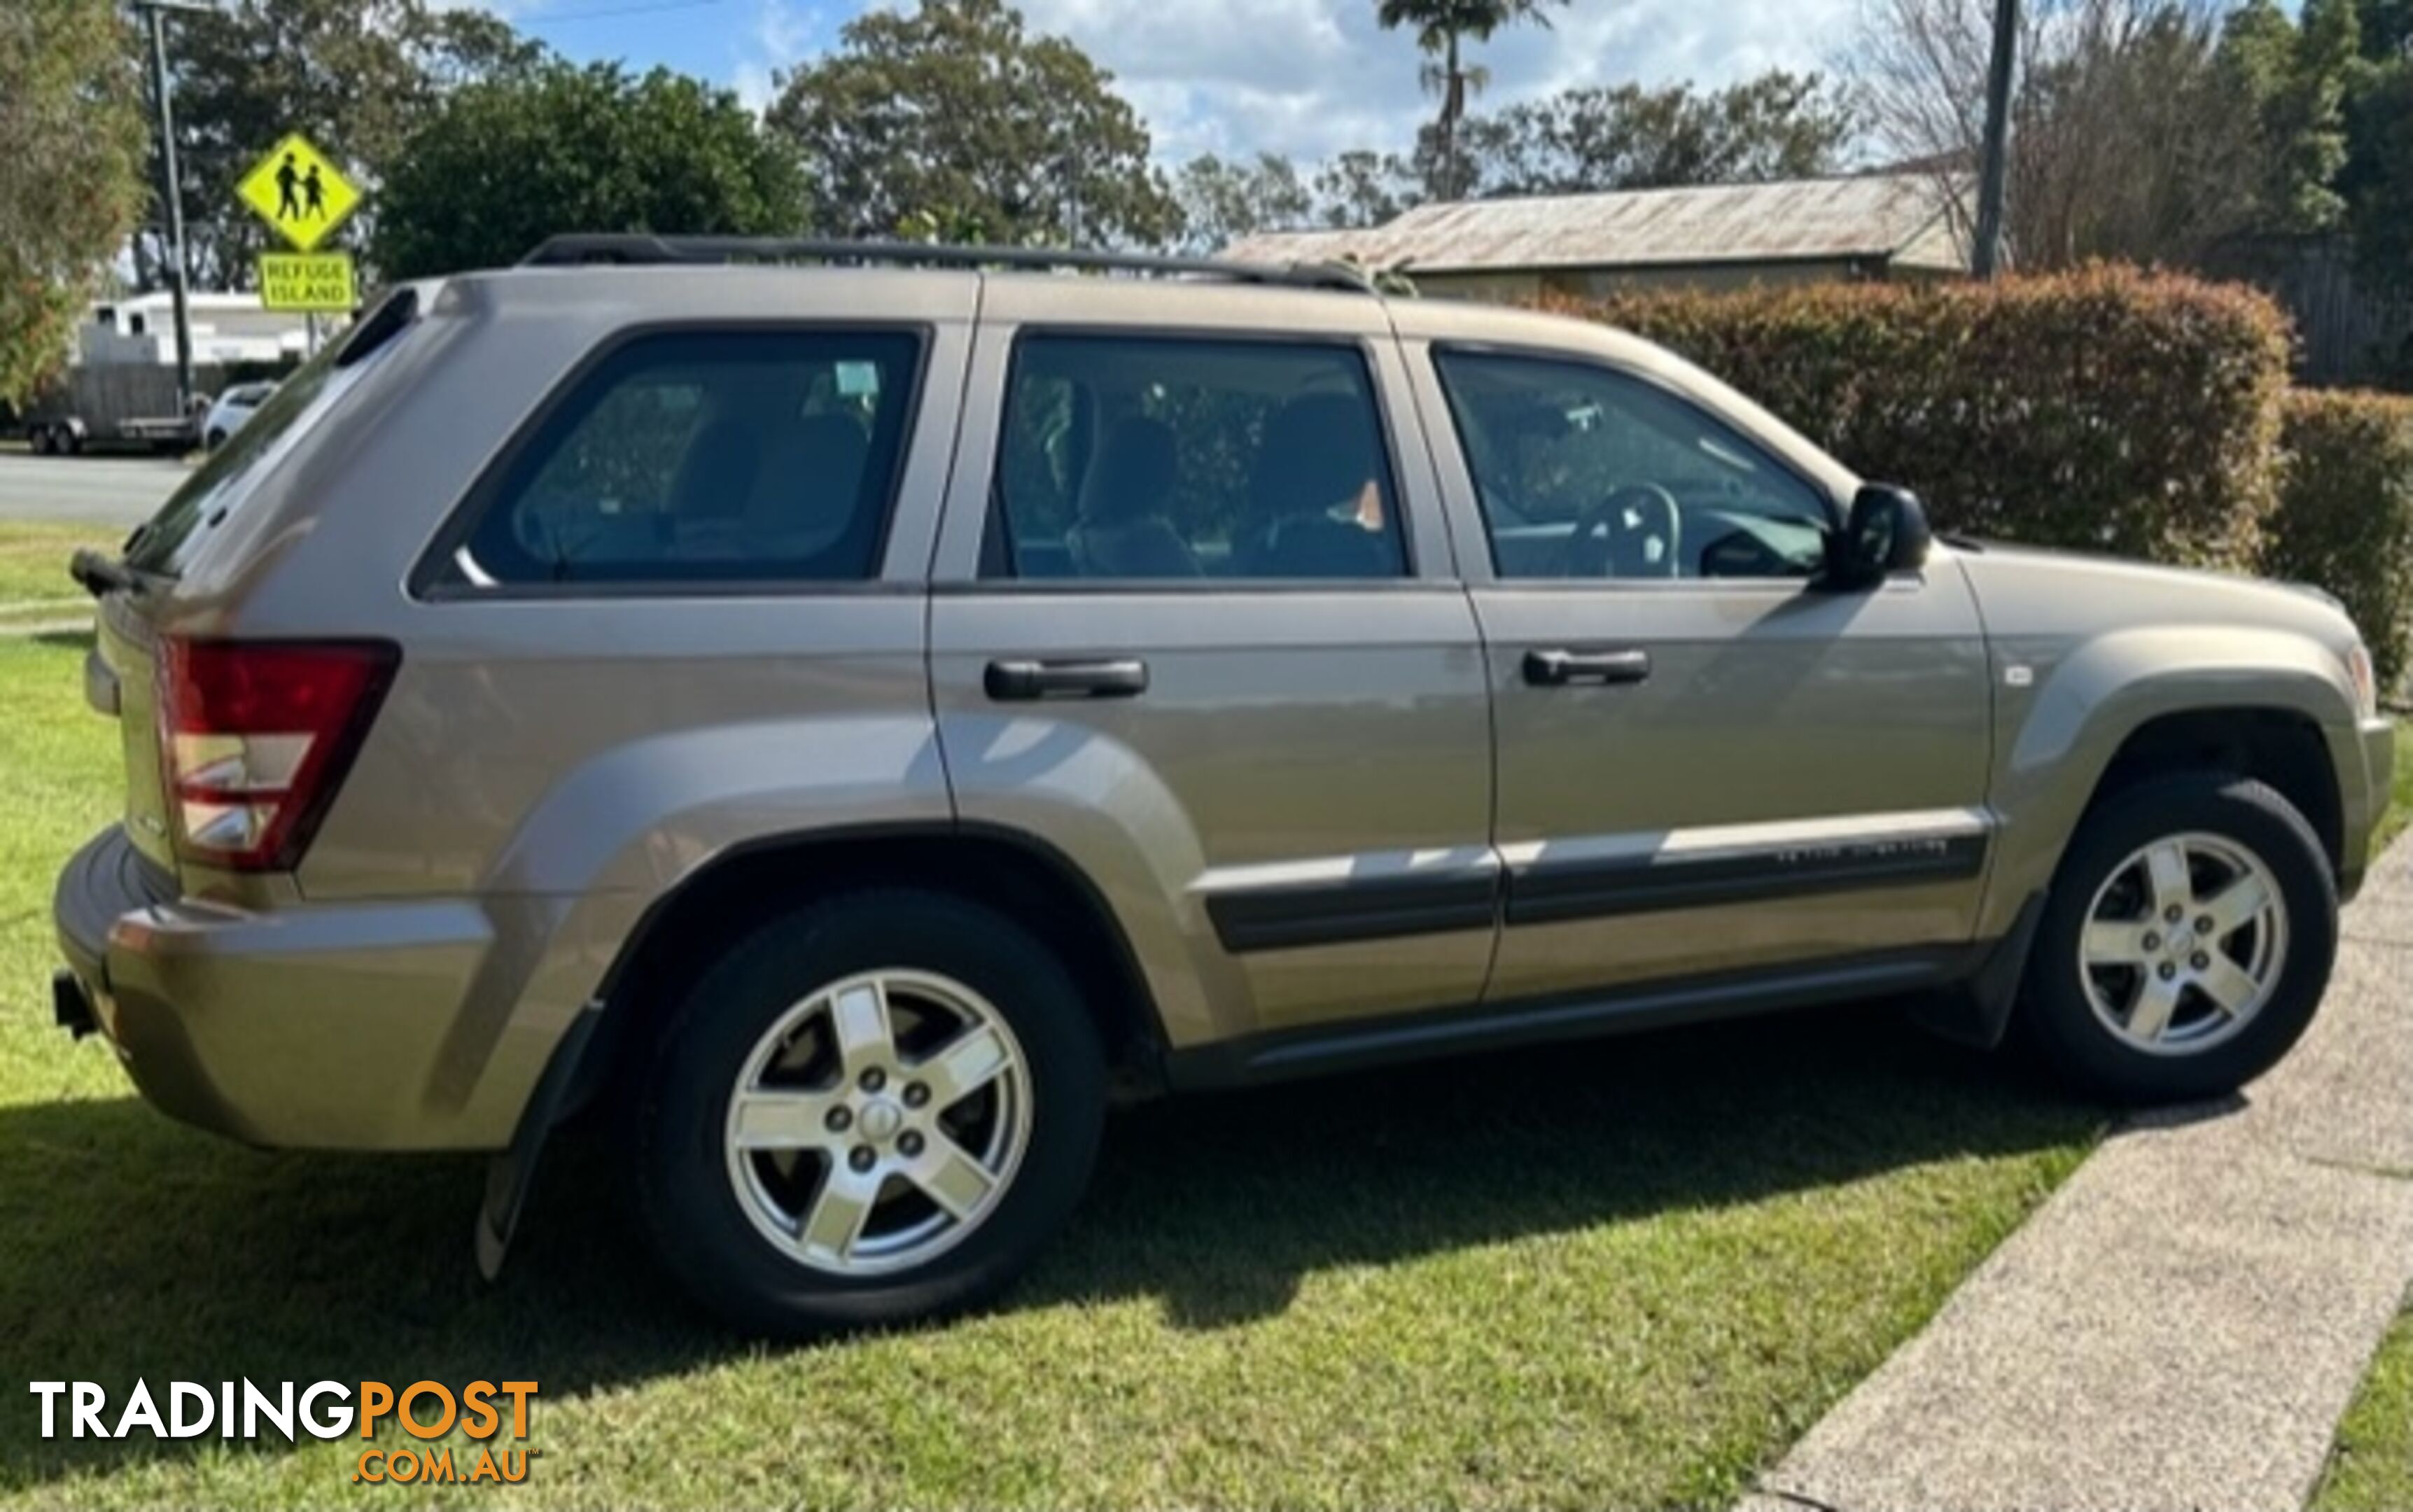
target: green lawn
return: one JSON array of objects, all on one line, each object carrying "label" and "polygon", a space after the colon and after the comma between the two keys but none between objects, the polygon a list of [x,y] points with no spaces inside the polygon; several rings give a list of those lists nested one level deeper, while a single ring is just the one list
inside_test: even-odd
[{"label": "green lawn", "polygon": [[90,616],[91,600],[67,572],[67,559],[77,545],[104,544],[111,534],[106,527],[0,522],[0,632],[13,627]]},{"label": "green lawn", "polygon": [[2400,1512],[2413,1505],[2413,1310],[2401,1316],[2379,1352],[2355,1402],[2339,1430],[2329,1468],[2312,1505],[2313,1512]]},{"label": "green lawn", "polygon": [[2393,774],[2393,796],[2391,808],[2383,820],[2375,841],[2374,854],[2413,823],[2413,719],[2400,718],[2397,721],[2396,762]]}]

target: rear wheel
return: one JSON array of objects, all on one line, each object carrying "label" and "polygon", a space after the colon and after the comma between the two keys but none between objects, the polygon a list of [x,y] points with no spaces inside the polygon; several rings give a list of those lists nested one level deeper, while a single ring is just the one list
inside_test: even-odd
[{"label": "rear wheel", "polygon": [[2108,799],[2090,816],[2057,874],[2023,986],[2021,1022],[2056,1068],[2088,1089],[2124,1102],[2153,1103],[2208,1097],[2233,1090],[2274,1064],[2307,1029],[2327,985],[2336,947],[2338,904],[2328,859],[2307,822],[2282,795],[2258,781],[2205,773],[2185,775],[2139,786]]},{"label": "rear wheel", "polygon": [[36,425],[29,432],[29,441],[32,452],[37,455],[50,455],[54,452],[55,447],[51,428],[47,425]]},{"label": "rear wheel", "polygon": [[706,970],[667,1027],[640,1094],[642,1208],[662,1259],[698,1298],[748,1330],[787,1335],[915,1319],[972,1306],[1010,1282],[1066,1221],[1086,1184],[1100,1136],[1105,1083],[1101,1052],[1076,986],[1053,955],[1008,918],[945,895],[902,891],[845,897],[809,907],[756,933]]}]

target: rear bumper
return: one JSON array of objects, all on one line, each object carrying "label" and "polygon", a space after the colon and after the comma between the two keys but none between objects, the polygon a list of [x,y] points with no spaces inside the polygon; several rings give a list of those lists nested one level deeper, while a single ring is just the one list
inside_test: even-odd
[{"label": "rear bumper", "polygon": [[[490,1077],[502,1026],[481,1034],[464,1004],[494,940],[484,911],[461,900],[300,907],[256,913],[176,897],[173,882],[140,857],[120,829],[111,828],[70,860],[58,881],[52,910],[60,946],[90,1015],[145,1097],[174,1118],[255,1145],[326,1149],[496,1149],[509,1143],[521,1102]],[[75,993],[56,993],[64,1016]]]}]

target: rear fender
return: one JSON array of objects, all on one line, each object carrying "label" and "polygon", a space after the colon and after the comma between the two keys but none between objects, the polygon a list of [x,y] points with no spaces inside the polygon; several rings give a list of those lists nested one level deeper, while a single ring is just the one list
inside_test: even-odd
[{"label": "rear fender", "polygon": [[593,759],[554,787],[506,845],[481,887],[495,936],[440,1050],[426,1095],[429,1101],[505,1143],[564,1036],[599,994],[608,972],[649,907],[728,849],[771,835],[888,823],[949,823],[953,819],[930,723],[902,716],[777,721],[678,732],[632,742]]}]

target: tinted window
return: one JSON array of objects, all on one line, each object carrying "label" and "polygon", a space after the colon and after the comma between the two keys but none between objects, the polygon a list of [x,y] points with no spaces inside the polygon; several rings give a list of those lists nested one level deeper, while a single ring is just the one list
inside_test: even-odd
[{"label": "tinted window", "polygon": [[874,575],[910,418],[919,344],[910,334],[866,332],[671,334],[629,341],[591,370],[512,461],[453,565],[468,582],[851,581]]},{"label": "tinted window", "polygon": [[289,452],[371,364],[344,365],[339,345],[329,345],[276,387],[264,404],[175,490],[151,521],[135,533],[126,551],[127,564],[141,571],[167,575],[180,574],[215,531],[252,497],[252,483]]},{"label": "tinted window", "polygon": [[1355,348],[1206,339],[1030,336],[1020,342],[1010,385],[984,571],[987,576],[1112,580],[1398,578],[1408,571],[1395,489],[1368,365]]},{"label": "tinted window", "polygon": [[1506,578],[1810,577],[1820,569],[1829,514],[1825,497],[1728,427],[1688,402],[1640,379],[1588,364],[1469,352],[1439,352],[1436,358],[1484,514],[1496,572]]}]

